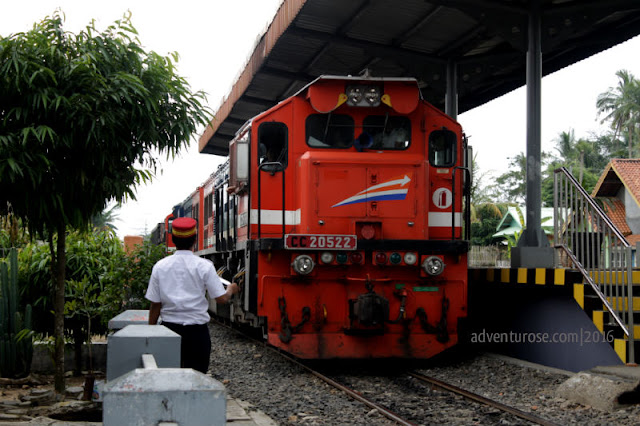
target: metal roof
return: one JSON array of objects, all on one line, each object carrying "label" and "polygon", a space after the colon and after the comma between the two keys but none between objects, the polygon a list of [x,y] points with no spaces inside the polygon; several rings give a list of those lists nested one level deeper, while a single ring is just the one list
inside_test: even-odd
[{"label": "metal roof", "polygon": [[539,7],[542,15],[542,64],[543,76],[556,71],[640,34],[640,0],[326,0],[284,0],[270,25],[259,41],[232,89],[218,109],[215,117],[200,139],[199,152],[226,155],[229,141],[245,121],[295,93],[315,78],[324,74],[357,75],[367,68],[373,76],[417,78],[424,99],[443,110],[447,80],[447,63],[454,63],[456,67],[459,112],[467,111],[524,85],[529,14],[532,7]]}]

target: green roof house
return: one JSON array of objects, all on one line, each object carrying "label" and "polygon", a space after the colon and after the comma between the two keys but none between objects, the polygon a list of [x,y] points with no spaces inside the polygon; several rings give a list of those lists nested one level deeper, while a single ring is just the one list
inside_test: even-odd
[{"label": "green roof house", "polygon": [[[496,228],[497,232],[491,236],[495,239],[501,239],[516,238],[516,235],[520,235],[526,223],[525,208],[518,206],[510,206],[500,222]],[[553,208],[541,208],[542,228],[550,241],[553,237]]]}]

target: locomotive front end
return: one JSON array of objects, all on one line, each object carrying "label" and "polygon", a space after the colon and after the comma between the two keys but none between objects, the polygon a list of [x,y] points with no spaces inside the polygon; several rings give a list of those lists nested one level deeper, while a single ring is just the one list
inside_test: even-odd
[{"label": "locomotive front end", "polygon": [[464,138],[458,123],[420,99],[417,83],[411,79],[390,79],[322,77],[288,101],[254,119],[251,139],[257,165],[244,201],[247,207],[248,246],[253,248],[247,267],[256,281],[246,286],[252,288],[257,316],[266,319],[266,335],[271,344],[301,358],[428,358],[458,343],[458,324],[467,314],[467,242],[463,237],[463,199],[469,180],[465,162]]}]

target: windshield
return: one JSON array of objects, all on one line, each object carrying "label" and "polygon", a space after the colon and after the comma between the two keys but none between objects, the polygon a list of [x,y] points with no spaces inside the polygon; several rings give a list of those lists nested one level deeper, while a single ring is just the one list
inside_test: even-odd
[{"label": "windshield", "polygon": [[363,122],[363,131],[369,133],[372,137],[373,142],[370,149],[387,150],[404,150],[409,147],[411,138],[411,123],[408,117],[401,116],[377,115],[375,116],[366,116]]},{"label": "windshield", "polygon": [[310,147],[329,148],[348,148],[352,146],[354,138],[354,121],[351,116],[340,114],[312,114],[307,117],[306,122],[306,129],[307,143]]}]

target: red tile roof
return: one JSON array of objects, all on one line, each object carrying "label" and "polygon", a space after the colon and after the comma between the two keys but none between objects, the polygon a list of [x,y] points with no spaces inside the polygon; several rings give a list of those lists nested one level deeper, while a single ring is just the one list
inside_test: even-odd
[{"label": "red tile roof", "polygon": [[631,235],[625,236],[625,238],[629,244],[633,247],[635,247],[638,242],[640,242],[640,234],[633,234]]},{"label": "red tile roof", "polygon": [[626,221],[626,212],[625,207],[621,200],[613,197],[605,198],[602,206],[604,211],[613,223],[618,229],[622,234],[626,236],[631,234],[631,230],[628,225]]},{"label": "red tile roof", "polygon": [[630,194],[635,200],[636,204],[640,205],[640,159],[615,159],[611,161],[613,168],[626,188],[627,188]]},{"label": "red tile roof", "polygon": [[603,208],[614,224],[631,244],[635,244],[636,241],[640,241],[640,235],[631,235],[631,230],[626,221],[626,211],[622,201],[616,198],[618,193],[622,187],[626,188],[628,193],[638,206],[640,206],[640,159],[612,159],[601,175],[592,193],[592,197],[605,200]]},{"label": "red tile roof", "polygon": [[592,197],[614,197],[621,186],[625,186],[638,205],[640,205],[640,159],[612,159],[600,177],[592,193]]}]

